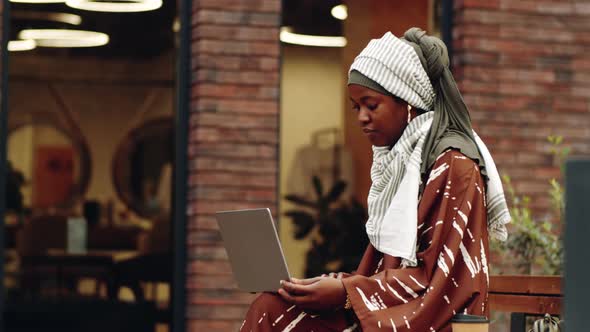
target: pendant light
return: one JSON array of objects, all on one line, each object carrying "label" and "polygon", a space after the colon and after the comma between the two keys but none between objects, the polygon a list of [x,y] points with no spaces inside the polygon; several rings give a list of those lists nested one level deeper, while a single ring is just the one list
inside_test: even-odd
[{"label": "pendant light", "polygon": [[64,0],[10,0],[10,2],[16,3],[20,3],[39,4],[60,3],[64,3],[66,1]]},{"label": "pendant light", "polygon": [[77,0],[67,0],[66,5],[73,8],[90,11],[109,12],[139,12],[156,10],[160,8],[163,4],[162,0],[136,0],[114,1]]},{"label": "pendant light", "polygon": [[91,31],[64,29],[24,29],[18,35],[19,39],[30,39],[34,40],[37,46],[44,47],[63,47],[67,48],[80,47],[93,47],[105,45],[109,42],[109,36],[103,33]]},{"label": "pendant light", "polygon": [[33,40],[30,39],[26,40],[12,40],[8,42],[7,48],[9,52],[27,51],[32,50],[36,48],[36,42]]}]

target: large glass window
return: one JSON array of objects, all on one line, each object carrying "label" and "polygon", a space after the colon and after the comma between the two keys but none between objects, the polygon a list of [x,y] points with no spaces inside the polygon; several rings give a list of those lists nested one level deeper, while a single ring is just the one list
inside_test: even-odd
[{"label": "large glass window", "polygon": [[172,243],[171,239],[174,156],[174,132],[176,61],[179,25],[175,1],[83,1],[43,4],[22,2],[11,4],[10,66],[8,82],[6,208],[4,219],[5,247],[4,285],[5,331],[169,331],[171,319]]}]

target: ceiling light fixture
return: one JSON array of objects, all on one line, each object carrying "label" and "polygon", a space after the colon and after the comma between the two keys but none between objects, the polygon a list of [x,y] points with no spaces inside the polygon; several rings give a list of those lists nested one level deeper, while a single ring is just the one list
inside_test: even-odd
[{"label": "ceiling light fixture", "polygon": [[337,36],[326,36],[308,35],[293,33],[291,27],[281,27],[280,34],[280,40],[285,43],[308,46],[327,47],[342,47],[346,46],[347,42],[345,37]]},{"label": "ceiling light fixture", "polygon": [[26,51],[31,50],[36,48],[36,42],[33,40],[13,40],[8,42],[8,46],[7,47],[8,51],[12,52],[19,51]]},{"label": "ceiling light fixture", "polygon": [[37,46],[46,47],[93,47],[105,45],[109,42],[109,36],[103,33],[91,31],[76,30],[56,29],[25,29],[20,32],[18,36],[21,39],[32,39],[36,41]]},{"label": "ceiling light fixture", "polygon": [[342,4],[340,5],[334,6],[331,10],[331,15],[335,18],[339,20],[346,20],[348,16],[347,7],[346,5]]},{"label": "ceiling light fixture", "polygon": [[10,2],[17,3],[25,3],[38,4],[57,3],[62,3],[67,2],[64,0],[10,0]]},{"label": "ceiling light fixture", "polygon": [[54,22],[63,23],[74,25],[80,25],[82,21],[82,16],[68,13],[52,12],[28,11],[21,11],[15,10],[11,12],[12,19],[31,20],[42,20]]},{"label": "ceiling light fixture", "polygon": [[104,1],[82,0],[67,0],[66,5],[73,8],[90,11],[111,12],[139,12],[156,10],[160,8],[163,4],[162,0],[137,0],[115,1]]}]

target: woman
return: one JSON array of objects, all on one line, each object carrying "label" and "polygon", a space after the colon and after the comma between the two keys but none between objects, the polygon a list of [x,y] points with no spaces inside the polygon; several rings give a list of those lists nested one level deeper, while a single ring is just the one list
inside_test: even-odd
[{"label": "woman", "polygon": [[365,226],[370,243],[355,274],[284,281],[276,294],[263,294],[252,303],[241,331],[374,331],[382,328],[391,331],[450,331],[450,320],[456,312],[488,316],[487,295],[489,281],[488,266],[488,235],[506,239],[505,224],[510,220],[500,180],[489,152],[472,130],[468,112],[448,67],[450,62],[443,42],[413,27],[399,39],[389,33],[371,42],[357,57],[350,68],[348,91],[361,128],[373,145],[372,185],[368,197],[369,218]]}]

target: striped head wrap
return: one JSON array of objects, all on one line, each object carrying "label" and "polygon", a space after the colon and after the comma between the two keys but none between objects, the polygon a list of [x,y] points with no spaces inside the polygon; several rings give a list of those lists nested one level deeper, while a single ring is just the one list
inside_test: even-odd
[{"label": "striped head wrap", "polygon": [[450,148],[457,149],[478,164],[482,175],[487,181],[486,195],[488,227],[491,236],[504,241],[507,237],[506,225],[511,219],[504,195],[501,180],[492,157],[485,145],[472,129],[469,113],[449,69],[449,62],[446,47],[440,39],[426,35],[420,28],[410,28],[401,39],[388,32],[382,38],[371,40],[367,46],[355,59],[349,70],[349,84],[359,84],[384,94],[399,97],[414,107],[429,112],[416,118],[408,125],[400,138],[391,149],[382,147],[373,147],[372,184],[368,197],[369,217],[365,227],[370,240],[376,249],[384,253],[401,258],[404,266],[416,266],[417,211],[421,181],[429,171],[438,156]]},{"label": "striped head wrap", "polygon": [[350,68],[350,72],[355,71],[362,73],[363,76],[377,83],[384,88],[387,92],[404,100],[409,104],[417,108],[428,111],[433,109],[433,105],[435,97],[434,90],[417,54],[409,44],[394,36],[391,32],[387,32],[382,38],[371,40],[367,46],[355,59]]}]

